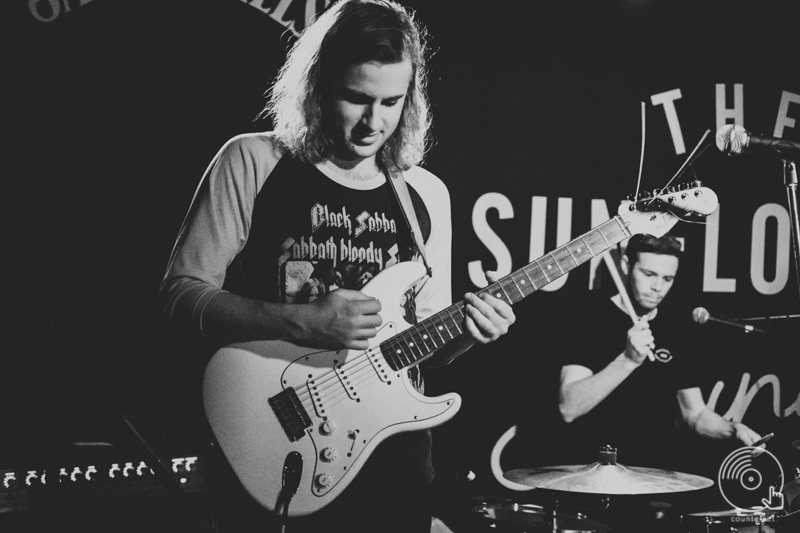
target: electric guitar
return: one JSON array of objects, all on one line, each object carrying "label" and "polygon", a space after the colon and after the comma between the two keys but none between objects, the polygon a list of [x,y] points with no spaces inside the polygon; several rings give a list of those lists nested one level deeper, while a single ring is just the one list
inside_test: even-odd
[{"label": "electric guitar", "polygon": [[[215,353],[206,368],[203,386],[204,409],[213,432],[235,474],[252,497],[269,510],[289,516],[309,515],[330,503],[349,485],[377,445],[392,434],[435,427],[451,419],[460,408],[461,397],[454,393],[429,398],[416,392],[405,371],[463,333],[464,303],[458,302],[411,327],[402,317],[399,301],[404,292],[425,275],[425,268],[418,262],[401,262],[382,271],[365,286],[361,292],[382,301],[382,325],[366,351],[314,349],[284,341],[256,341],[226,346]],[[718,205],[715,192],[696,183],[623,203],[617,216],[479,291],[513,304],[636,233],[663,235],[682,217],[711,215]]]}]

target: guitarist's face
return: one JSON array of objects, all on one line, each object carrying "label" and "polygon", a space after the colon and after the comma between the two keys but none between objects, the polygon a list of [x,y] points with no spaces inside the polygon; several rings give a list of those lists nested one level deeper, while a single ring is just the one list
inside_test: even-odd
[{"label": "guitarist's face", "polygon": [[627,269],[627,257],[623,257],[623,269],[628,271],[630,295],[634,303],[643,311],[651,311],[657,307],[673,286],[678,268],[679,260],[676,256],[643,252],[639,252],[637,262]]},{"label": "guitarist's face", "polygon": [[404,105],[412,74],[412,66],[409,59],[398,63],[383,64],[374,61],[352,65],[344,71],[340,83],[335,87],[332,104],[327,110],[325,121],[327,133],[331,138],[336,148],[334,157],[350,163],[373,159],[397,128],[403,113]]}]

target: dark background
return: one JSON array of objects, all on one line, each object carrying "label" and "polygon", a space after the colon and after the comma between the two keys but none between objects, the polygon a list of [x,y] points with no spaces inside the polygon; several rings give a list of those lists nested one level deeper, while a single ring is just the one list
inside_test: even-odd
[{"label": "dark background", "polygon": [[[196,408],[199,366],[165,334],[156,303],[156,290],[178,229],[202,173],[219,147],[234,134],[270,128],[255,118],[264,103],[264,93],[293,41],[292,32],[255,7],[260,1],[99,0],[58,2],[17,0],[3,3],[4,92],[2,160],[6,347],[0,365],[0,406],[4,415],[0,468],[36,467],[44,457],[69,453],[74,441],[103,440],[122,446],[134,439],[121,422],[124,413],[158,452],[173,453],[204,445]],[[646,140],[641,189],[663,186],[675,173],[706,130],[716,131],[714,84],[726,84],[730,103],[733,84],[744,84],[745,129],[771,136],[782,91],[800,94],[798,27],[789,1],[742,2],[622,1],[540,3],[408,0],[430,32],[430,81],[435,143],[424,165],[449,184],[453,202],[455,295],[474,289],[466,265],[478,259],[491,270],[495,260],[473,231],[471,220],[475,200],[487,191],[504,194],[514,207],[514,218],[501,220],[490,210],[487,220],[511,251],[515,270],[528,262],[532,196],[547,197],[546,250],[555,248],[556,200],[562,197],[573,199],[573,237],[590,230],[590,200],[605,199],[612,214],[620,199],[634,192],[639,168],[642,101],[646,104]],[[588,295],[588,268],[583,266],[558,291],[538,293],[517,307],[518,325],[497,344],[478,348],[429,380],[430,392],[459,391],[465,404],[455,420],[435,432],[439,487],[450,493],[467,470],[478,473],[472,492],[497,492],[488,469],[488,454],[497,438],[515,423],[526,429],[508,464],[518,467],[546,464],[560,448],[556,403],[559,355],[581,328],[562,319]],[[761,295],[750,283],[751,223],[754,210],[767,203],[787,204],[779,159],[755,156],[725,157],[711,146],[679,181],[700,179],[719,194],[721,205],[718,277],[738,279],[735,293],[702,292],[705,227],[679,223],[674,232],[685,238],[687,252],[676,291],[693,306],[702,305],[718,316],[745,317],[798,313],[798,294],[793,267],[786,287],[776,295]],[[798,414],[783,415],[798,395],[796,320],[770,323],[770,334],[750,337],[718,326],[706,325],[707,365],[724,386],[716,411],[726,413],[745,374],[751,387],[761,376],[776,375],[780,384],[779,415],[774,414],[771,386],[755,396],[743,421],[761,433],[776,431],[776,448],[798,436]],[[652,106],[649,96],[678,88],[683,96],[675,103],[688,153],[675,154],[662,106]],[[699,443],[686,468],[710,475],[732,447]],[[775,224],[767,225],[767,257],[775,257]],[[798,455],[784,449],[784,468],[798,466]],[[786,129],[783,137],[800,142],[800,127]],[[608,276],[601,273],[599,290],[612,290]],[[800,105],[790,105],[789,116],[800,120]],[[767,260],[768,280],[777,267]]]}]

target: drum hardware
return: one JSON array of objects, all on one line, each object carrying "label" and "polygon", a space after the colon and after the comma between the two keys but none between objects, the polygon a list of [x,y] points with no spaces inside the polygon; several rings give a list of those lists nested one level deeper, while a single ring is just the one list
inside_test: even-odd
[{"label": "drum hardware", "polygon": [[679,492],[703,489],[713,485],[713,481],[704,477],[696,475],[644,467],[627,467],[616,462],[617,452],[615,448],[606,445],[600,450],[597,462],[587,465],[550,466],[534,468],[512,470],[504,473],[504,478],[519,484],[547,490],[612,495],[634,495]]},{"label": "drum hardware", "polygon": [[774,511],[753,511],[733,509],[729,510],[687,514],[683,519],[688,533],[773,533],[777,530],[773,527],[780,515]]},{"label": "drum hardware", "polygon": [[589,518],[585,513],[559,508],[557,504],[550,508],[530,503],[520,503],[512,500],[500,498],[482,498],[478,497],[467,499],[467,512],[470,517],[478,517],[477,521],[471,519],[468,526],[463,529],[468,532],[479,531],[507,531],[517,533],[546,533],[601,533],[609,531],[609,527],[600,522]]},{"label": "drum hardware", "polygon": [[800,511],[800,467],[795,467],[788,477],[793,478],[784,484],[782,491],[784,496],[784,506],[785,510],[791,513],[792,512]]}]

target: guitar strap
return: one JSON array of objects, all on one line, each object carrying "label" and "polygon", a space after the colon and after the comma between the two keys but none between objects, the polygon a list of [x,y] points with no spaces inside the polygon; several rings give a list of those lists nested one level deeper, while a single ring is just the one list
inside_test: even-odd
[{"label": "guitar strap", "polygon": [[425,265],[428,277],[432,277],[432,270],[427,261],[425,251],[424,244],[421,240],[421,232],[418,220],[416,216],[408,188],[402,172],[389,173],[385,171],[388,181],[397,199],[405,221],[410,233],[416,249],[422,258],[423,264]]}]

